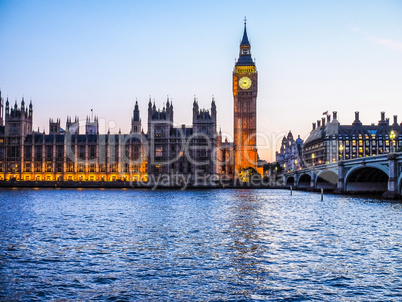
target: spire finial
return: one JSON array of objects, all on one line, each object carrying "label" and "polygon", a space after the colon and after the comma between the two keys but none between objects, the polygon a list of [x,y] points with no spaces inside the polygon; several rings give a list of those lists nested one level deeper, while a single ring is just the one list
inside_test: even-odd
[{"label": "spire finial", "polygon": [[247,20],[245,16],[244,23],[244,27],[243,38],[242,38],[240,46],[242,47],[243,46],[250,47],[250,43],[249,43],[247,35],[246,22]]}]

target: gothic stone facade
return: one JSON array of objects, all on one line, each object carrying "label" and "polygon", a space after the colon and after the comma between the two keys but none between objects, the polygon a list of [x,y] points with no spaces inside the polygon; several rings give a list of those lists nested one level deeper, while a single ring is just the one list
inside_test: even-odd
[{"label": "gothic stone facade", "polygon": [[289,131],[288,135],[283,137],[281,144],[280,152],[276,152],[276,161],[286,172],[298,170],[302,165],[302,153],[303,141],[300,137],[300,134],[296,140],[294,140],[293,135],[291,131]]},{"label": "gothic stone facade", "polygon": [[[17,104],[10,111],[8,99],[5,110],[5,124],[0,126],[0,180],[51,181],[142,181],[158,180],[162,176],[168,177],[168,184],[195,183],[198,177],[207,179],[216,174],[216,105],[213,99],[210,110],[200,109],[195,99],[193,105],[193,125],[176,127],[173,120],[173,106],[168,100],[165,108],[159,110],[149,102],[148,115],[148,135],[142,131],[138,103],[136,103],[131,124],[130,134],[100,134],[97,116],[93,119],[87,118],[85,125],[85,134],[79,134],[79,118],[77,116],[73,122],[68,116],[64,131],[60,126],[60,120],[49,120],[49,134],[32,130],[33,116],[32,102],[27,109],[23,99],[19,108]],[[0,98],[2,105],[4,100]]]},{"label": "gothic stone facade", "polygon": [[197,101],[194,98],[193,107],[192,127],[184,125],[178,126],[174,125],[173,113],[173,105],[168,99],[165,107],[161,110],[156,108],[155,102],[152,106],[151,100],[149,100],[148,109],[148,126],[149,160],[148,172],[152,177],[152,181],[157,181],[164,177],[163,181],[168,181],[170,185],[180,185],[185,183],[198,184],[203,184],[211,180],[211,176],[216,174],[216,125],[217,113],[215,101],[212,100],[210,110],[200,109]]},{"label": "gothic stone facade", "polygon": [[250,168],[256,169],[262,175],[262,168],[257,168],[256,124],[257,71],[251,56],[245,23],[243,37],[240,47],[240,53],[233,72],[234,118],[234,142],[222,141],[221,132],[217,133],[217,113],[215,101],[212,100],[210,110],[200,109],[196,99],[193,103],[193,117],[191,126],[182,125],[178,126],[174,124],[173,113],[173,105],[168,98],[165,108],[157,109],[155,103],[148,102],[148,134],[143,133],[138,105],[136,102],[131,122],[131,130],[129,134],[99,134],[98,118],[86,118],[84,134],[79,133],[80,126],[78,116],[73,120],[68,116],[65,129],[61,128],[59,119],[49,121],[49,134],[33,130],[33,109],[32,102],[27,109],[23,99],[19,108],[17,102],[11,109],[7,98],[4,118],[3,115],[3,100],[0,93],[0,180],[53,181],[135,181],[158,182],[162,176],[165,184],[174,185],[184,183],[212,183],[220,178],[233,179],[238,177],[242,170]]}]

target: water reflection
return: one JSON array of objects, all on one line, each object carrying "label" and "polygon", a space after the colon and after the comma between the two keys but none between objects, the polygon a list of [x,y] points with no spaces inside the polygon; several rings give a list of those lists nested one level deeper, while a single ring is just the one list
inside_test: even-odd
[{"label": "water reflection", "polygon": [[264,222],[259,213],[261,210],[261,203],[257,195],[253,194],[257,191],[238,190],[240,191],[233,191],[233,203],[230,209],[231,218],[229,224],[231,232],[232,243],[230,245],[232,253],[231,265],[236,273],[233,277],[239,287],[238,294],[243,294],[246,298],[251,294],[254,286],[262,281],[260,277],[260,268],[262,259],[261,255],[266,247],[265,243],[260,238],[258,231],[265,228]]},{"label": "water reflection", "polygon": [[163,190],[158,191],[136,190],[41,190],[2,190],[0,197],[0,300],[54,300],[67,298],[74,300],[172,300],[177,301],[200,300],[327,300],[354,299],[362,295],[367,300],[398,300],[402,292],[398,284],[402,284],[402,275],[400,255],[402,251],[401,208],[396,205],[368,199],[333,196],[328,195],[323,203],[317,194],[296,191],[291,197],[287,191],[275,190],[210,190],[179,191]]}]

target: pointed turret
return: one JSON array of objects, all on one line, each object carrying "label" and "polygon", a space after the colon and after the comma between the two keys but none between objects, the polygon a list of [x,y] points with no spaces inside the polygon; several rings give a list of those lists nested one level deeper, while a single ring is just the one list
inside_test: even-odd
[{"label": "pointed turret", "polygon": [[212,97],[211,108],[215,108],[216,110],[216,105],[215,100],[213,95]]},{"label": "pointed turret", "polygon": [[5,107],[6,115],[9,114],[9,103],[8,96],[6,102]]},{"label": "pointed turret", "polygon": [[32,117],[33,113],[33,109],[32,100],[30,100],[29,109],[29,117]]},{"label": "pointed turret", "polygon": [[[211,116],[212,120],[215,124],[215,128],[216,127],[217,115],[216,104],[214,98],[214,96],[212,96],[211,109]],[[216,128],[215,131],[216,133]]]},{"label": "pointed turret", "polygon": [[196,97],[194,94],[193,109],[193,125],[196,122],[199,114],[199,108],[198,103],[196,99]]},{"label": "pointed turret", "polygon": [[222,143],[222,133],[221,128],[220,128],[216,138],[217,147],[221,147]]},{"label": "pointed turret", "polygon": [[131,133],[140,133],[141,129],[141,124],[140,113],[137,99],[136,101],[135,106],[133,113],[133,116],[131,126]]},{"label": "pointed turret", "polygon": [[136,100],[134,111],[133,113],[133,117],[134,121],[138,121],[140,120],[139,111],[138,101]]},{"label": "pointed turret", "polygon": [[166,108],[167,119],[173,123],[173,105],[171,99],[170,100],[168,95],[167,97]]}]

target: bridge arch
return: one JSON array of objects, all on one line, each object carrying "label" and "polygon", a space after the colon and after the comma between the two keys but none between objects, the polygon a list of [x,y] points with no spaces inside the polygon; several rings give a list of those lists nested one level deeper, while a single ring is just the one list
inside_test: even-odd
[{"label": "bridge arch", "polygon": [[297,186],[300,189],[305,189],[310,188],[311,179],[311,175],[310,175],[306,173],[301,175],[300,175],[298,179]]},{"label": "bridge arch", "polygon": [[387,192],[388,188],[389,171],[385,167],[381,165],[364,165],[352,168],[345,176],[345,192]]},{"label": "bridge arch", "polygon": [[333,190],[337,188],[337,186],[339,178],[337,173],[333,171],[327,170],[323,171],[317,175],[317,177],[315,181],[315,185],[316,189],[324,189]]},{"label": "bridge arch", "polygon": [[290,186],[294,187],[295,183],[295,177],[293,176],[289,176],[286,180],[286,186]]}]

